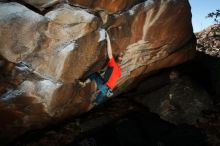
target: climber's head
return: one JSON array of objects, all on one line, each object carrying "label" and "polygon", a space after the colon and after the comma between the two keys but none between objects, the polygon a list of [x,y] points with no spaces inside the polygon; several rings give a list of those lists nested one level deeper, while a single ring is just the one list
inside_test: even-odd
[{"label": "climber's head", "polygon": [[119,64],[122,62],[124,54],[122,51],[121,53],[115,56],[115,61]]}]

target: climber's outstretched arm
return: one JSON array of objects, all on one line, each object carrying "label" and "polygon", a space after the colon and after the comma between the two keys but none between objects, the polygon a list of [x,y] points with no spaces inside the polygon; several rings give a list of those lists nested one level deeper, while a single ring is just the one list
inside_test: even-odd
[{"label": "climber's outstretched arm", "polygon": [[108,57],[109,59],[113,58],[112,51],[112,49],[110,39],[108,33],[106,31],[107,44],[107,49]]}]

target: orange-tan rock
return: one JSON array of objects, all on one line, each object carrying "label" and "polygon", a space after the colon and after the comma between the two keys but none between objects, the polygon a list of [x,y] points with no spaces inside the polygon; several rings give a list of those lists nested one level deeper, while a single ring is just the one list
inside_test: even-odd
[{"label": "orange-tan rock", "polygon": [[42,11],[46,9],[44,8],[50,7],[57,4],[62,3],[68,3],[72,5],[78,6],[91,9],[97,11],[106,11],[110,13],[113,13],[126,10],[139,3],[143,2],[143,0],[128,0],[130,1],[124,0],[92,0],[94,1],[88,0],[37,0],[39,1],[33,0],[23,0],[24,2],[29,4],[37,8]]},{"label": "orange-tan rock", "polygon": [[96,0],[92,1],[88,0],[68,0],[68,1],[70,4],[77,5],[92,9],[97,10],[97,11],[100,10],[106,11],[110,13],[113,13],[126,10],[139,3],[143,2],[143,0],[128,0],[130,1],[122,0]]}]

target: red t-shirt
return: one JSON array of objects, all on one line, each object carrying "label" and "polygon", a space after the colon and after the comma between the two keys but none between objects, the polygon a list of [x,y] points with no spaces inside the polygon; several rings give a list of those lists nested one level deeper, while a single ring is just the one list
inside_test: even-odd
[{"label": "red t-shirt", "polygon": [[121,76],[121,69],[119,65],[115,62],[114,58],[111,58],[108,62],[107,67],[112,69],[111,73],[106,83],[107,86],[112,89],[114,88],[117,82],[117,81]]}]

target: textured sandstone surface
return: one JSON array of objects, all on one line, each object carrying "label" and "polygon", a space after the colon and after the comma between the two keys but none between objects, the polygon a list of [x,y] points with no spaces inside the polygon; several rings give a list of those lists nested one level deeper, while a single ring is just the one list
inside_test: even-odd
[{"label": "textured sandstone surface", "polygon": [[127,1],[123,0],[92,0],[94,1],[88,0],[37,0],[39,1],[33,0],[22,0],[25,2],[39,9],[39,10],[43,10],[48,7],[55,5],[58,3],[63,3],[67,2],[71,4],[72,5],[80,6],[81,7],[93,9],[94,11],[98,11],[101,10],[106,11],[110,13],[113,13],[126,10],[137,4],[146,1],[144,0],[131,0]]},{"label": "textured sandstone surface", "polygon": [[113,13],[126,10],[137,4],[146,1],[144,0],[131,0],[127,1],[123,0],[96,0],[92,1],[88,0],[68,0],[71,4],[89,8],[96,10],[102,10],[106,11],[110,13]]},{"label": "textured sandstone surface", "polygon": [[52,0],[44,1],[39,1],[25,0],[28,4],[41,8],[51,7],[42,13],[35,12],[21,4],[15,2],[7,3],[0,3],[0,82],[0,111],[1,121],[0,136],[6,140],[19,135],[30,129],[40,128],[50,123],[56,123],[74,115],[78,115],[91,109],[91,95],[94,90],[94,84],[89,85],[84,88],[79,88],[76,84],[76,79],[82,79],[93,72],[97,71],[103,67],[107,61],[106,44],[104,33],[106,29],[109,34],[112,44],[113,53],[118,54],[124,52],[123,60],[121,64],[122,70],[122,76],[115,91],[115,95],[125,91],[136,84],[142,77],[160,69],[176,65],[185,62],[193,57],[195,49],[194,36],[192,31],[190,7],[187,0],[181,0],[177,1],[173,0],[149,0],[145,1],[141,0],[133,0],[126,4],[123,0],[107,2],[106,0],[96,1],[92,4],[87,1],[56,1]]}]

